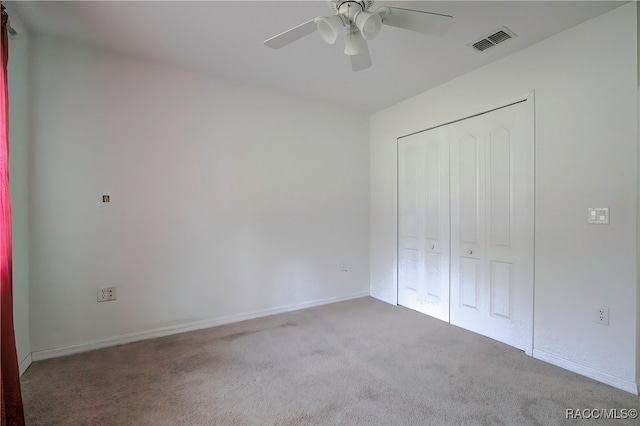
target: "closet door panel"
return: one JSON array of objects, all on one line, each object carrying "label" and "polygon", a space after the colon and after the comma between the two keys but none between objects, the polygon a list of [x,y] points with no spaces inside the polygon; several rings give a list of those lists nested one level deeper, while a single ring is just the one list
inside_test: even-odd
[{"label": "closet door panel", "polygon": [[443,127],[398,139],[398,178],[399,258],[398,297],[399,304],[446,321],[449,321],[449,127]]},{"label": "closet door panel", "polygon": [[399,221],[398,228],[399,232],[398,297],[399,304],[416,310],[420,310],[420,287],[424,279],[424,269],[422,265],[422,247],[423,243],[420,230],[422,225],[421,215],[424,208],[424,192],[422,175],[424,171],[424,149],[417,139],[407,139],[398,144],[398,148],[399,174],[398,172],[399,209],[398,215]]},{"label": "closet door panel", "polygon": [[487,225],[486,258],[489,301],[486,319],[486,335],[500,341],[530,352],[532,348],[533,330],[533,268],[534,154],[533,130],[527,115],[533,112],[528,110],[530,104],[525,102],[487,114],[485,124],[487,143],[485,150],[487,156],[486,171]]},{"label": "closet door panel", "polygon": [[[533,314],[533,138],[526,120],[527,104],[523,103],[501,109],[453,124],[451,131],[451,199],[452,235],[451,256],[452,260],[451,281],[451,323],[525,350],[531,350]],[[475,276],[470,272],[472,259],[475,263]]]},{"label": "closet door panel", "polygon": [[484,193],[484,133],[478,130],[478,125],[471,119],[452,124],[450,164],[451,176],[450,186],[451,190],[451,298],[450,323],[478,332],[483,330],[474,326],[480,324],[483,316],[484,298],[484,266],[482,260],[484,233],[484,197],[480,196]]}]

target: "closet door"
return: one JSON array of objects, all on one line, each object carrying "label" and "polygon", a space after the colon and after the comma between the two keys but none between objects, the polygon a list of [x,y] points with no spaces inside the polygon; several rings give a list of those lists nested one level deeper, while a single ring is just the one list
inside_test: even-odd
[{"label": "closet door", "polygon": [[451,298],[450,323],[530,352],[532,347],[533,303],[533,144],[532,131],[527,122],[527,106],[526,102],[451,124]]},{"label": "closet door", "polygon": [[449,141],[449,140],[449,126],[438,128],[398,139],[398,228],[399,235],[398,246],[398,303],[401,305],[449,322]]}]

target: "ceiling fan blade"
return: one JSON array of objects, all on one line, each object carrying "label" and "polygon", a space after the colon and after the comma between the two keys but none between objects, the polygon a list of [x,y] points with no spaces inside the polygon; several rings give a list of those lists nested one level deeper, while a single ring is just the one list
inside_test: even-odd
[{"label": "ceiling fan blade", "polygon": [[360,71],[369,68],[372,64],[368,47],[366,42],[364,42],[362,51],[357,55],[352,55],[350,56],[352,71]]},{"label": "ceiling fan blade", "polygon": [[277,49],[284,47],[297,40],[312,33],[318,29],[314,19],[313,19],[304,23],[266,40],[263,42],[266,46]]},{"label": "ceiling fan blade", "polygon": [[427,34],[437,36],[443,35],[448,31],[452,24],[453,20],[452,16],[407,9],[391,7],[384,7],[376,10],[382,18],[383,24]]}]

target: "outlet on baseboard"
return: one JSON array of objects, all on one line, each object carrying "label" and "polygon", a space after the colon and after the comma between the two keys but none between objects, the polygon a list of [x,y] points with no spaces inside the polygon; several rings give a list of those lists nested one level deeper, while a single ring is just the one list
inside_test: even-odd
[{"label": "outlet on baseboard", "polygon": [[609,308],[607,307],[597,307],[596,314],[596,323],[608,326],[609,324]]},{"label": "outlet on baseboard", "polygon": [[98,302],[102,302],[116,300],[116,287],[103,287],[97,289],[97,300]]}]

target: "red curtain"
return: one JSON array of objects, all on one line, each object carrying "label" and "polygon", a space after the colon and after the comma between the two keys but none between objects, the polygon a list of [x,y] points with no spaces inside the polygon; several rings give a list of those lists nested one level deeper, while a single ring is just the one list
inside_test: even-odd
[{"label": "red curtain", "polygon": [[0,295],[0,353],[1,425],[24,425],[24,417],[21,393],[19,372],[15,342],[13,315],[12,280],[12,252],[11,215],[9,191],[8,160],[9,149],[8,144],[8,91],[7,82],[8,40],[7,25],[8,17],[4,6],[1,6],[0,49],[0,55],[2,59],[2,66],[0,72],[0,276],[1,280]]}]

